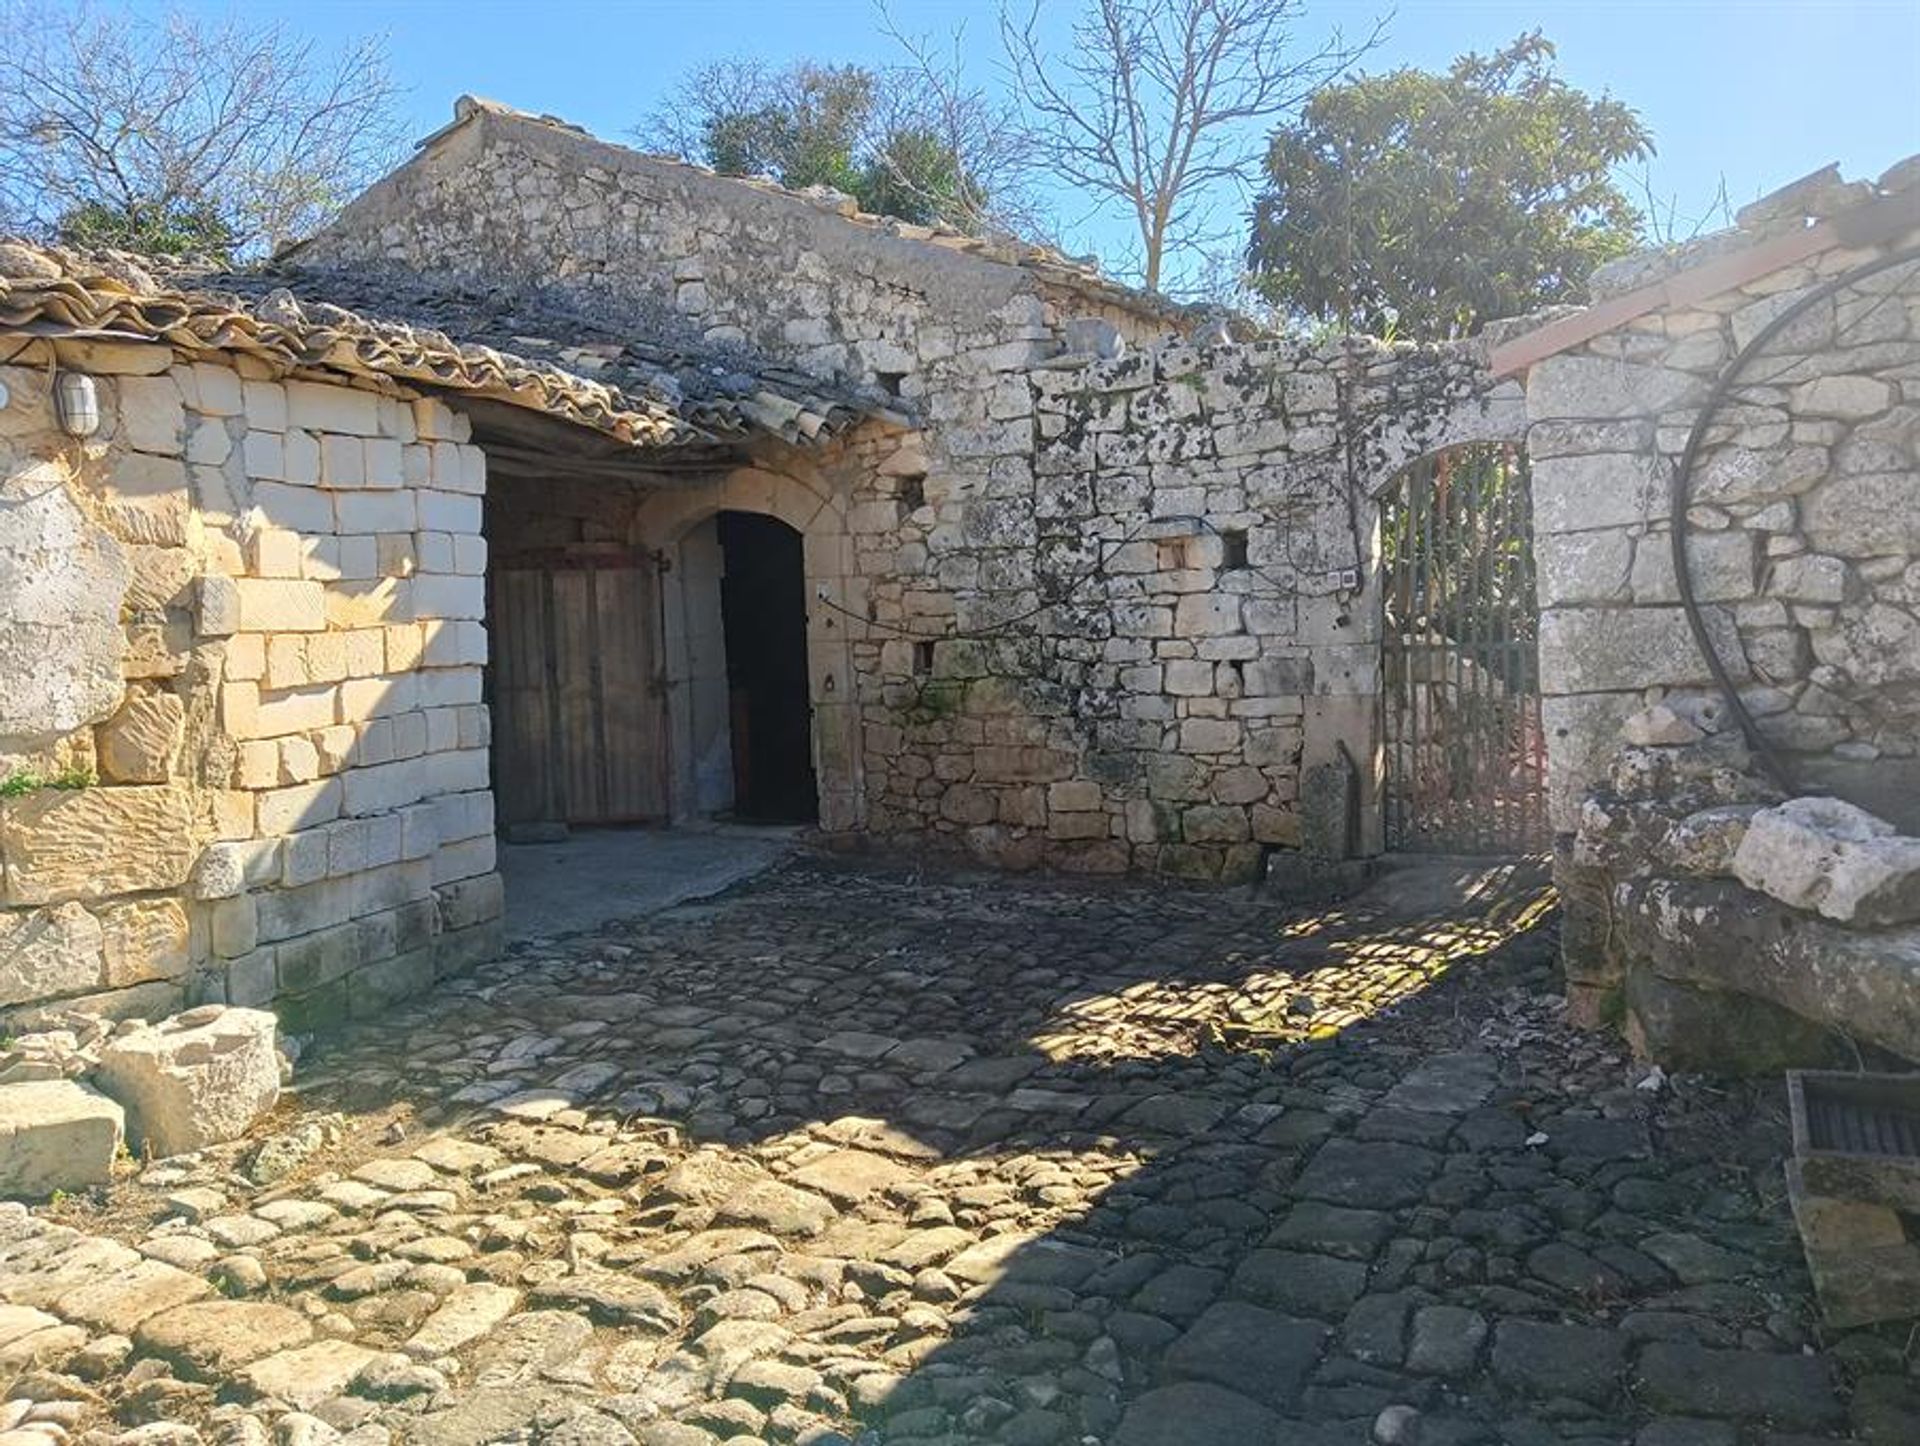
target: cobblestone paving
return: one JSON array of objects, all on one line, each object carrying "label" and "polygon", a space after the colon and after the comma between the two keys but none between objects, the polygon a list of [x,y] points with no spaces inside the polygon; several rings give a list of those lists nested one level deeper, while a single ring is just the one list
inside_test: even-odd
[{"label": "cobblestone paving", "polygon": [[1537,877],[1498,871],[1463,893],[1449,871],[1394,875],[1348,906],[1316,912],[1220,893],[1008,879],[816,860],[632,926],[519,946],[513,957],[307,1054],[302,1095],[263,1142],[145,1168],[103,1198],[0,1214],[0,1446],[92,1439],[153,1445],[536,1441],[568,1446],[705,1446],[717,1442],[1276,1443],[1796,1446],[1854,1438],[1895,1446],[1920,1442],[1915,1373],[1897,1330],[1820,1338],[1779,1180],[1784,1132],[1775,1088],[1643,1087],[1624,1055],[1557,1022],[1551,922]]}]

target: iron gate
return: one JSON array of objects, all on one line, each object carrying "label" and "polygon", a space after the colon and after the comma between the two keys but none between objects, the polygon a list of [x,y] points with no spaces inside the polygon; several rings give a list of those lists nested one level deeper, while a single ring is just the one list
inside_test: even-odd
[{"label": "iron gate", "polygon": [[1387,501],[1383,522],[1385,821],[1388,847],[1412,851],[1515,854],[1542,851],[1550,842],[1545,803],[1545,753],[1538,684],[1537,613],[1528,478],[1523,451],[1507,444],[1475,444],[1447,450],[1408,469]]}]

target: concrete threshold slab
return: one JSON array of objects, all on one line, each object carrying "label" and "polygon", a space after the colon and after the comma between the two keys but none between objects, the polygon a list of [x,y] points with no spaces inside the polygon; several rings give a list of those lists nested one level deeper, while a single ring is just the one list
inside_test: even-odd
[{"label": "concrete threshold slab", "polygon": [[582,831],[556,843],[501,844],[499,865],[506,887],[505,935],[509,942],[575,933],[614,921],[643,917],[691,900],[708,897],[771,868],[794,850],[802,830],[796,826],[710,825]]}]

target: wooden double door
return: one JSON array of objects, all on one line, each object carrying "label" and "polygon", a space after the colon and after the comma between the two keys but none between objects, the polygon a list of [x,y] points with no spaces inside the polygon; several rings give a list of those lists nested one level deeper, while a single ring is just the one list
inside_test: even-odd
[{"label": "wooden double door", "polygon": [[668,815],[665,728],[659,630],[660,599],[656,563],[645,551],[619,550],[533,552],[496,558],[491,571],[489,599],[494,786],[500,825],[509,832],[532,825],[601,825],[660,821]]}]

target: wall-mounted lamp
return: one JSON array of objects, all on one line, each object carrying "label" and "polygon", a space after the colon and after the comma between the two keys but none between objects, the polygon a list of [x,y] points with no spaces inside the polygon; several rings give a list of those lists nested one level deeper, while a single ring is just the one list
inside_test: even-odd
[{"label": "wall-mounted lamp", "polygon": [[63,430],[70,436],[77,438],[91,437],[99,428],[101,419],[96,384],[92,377],[83,373],[63,371],[57,375],[54,391],[56,415]]}]

